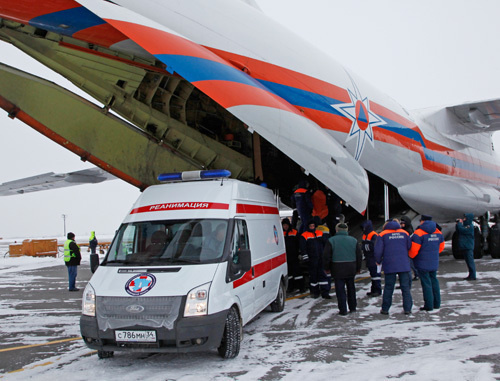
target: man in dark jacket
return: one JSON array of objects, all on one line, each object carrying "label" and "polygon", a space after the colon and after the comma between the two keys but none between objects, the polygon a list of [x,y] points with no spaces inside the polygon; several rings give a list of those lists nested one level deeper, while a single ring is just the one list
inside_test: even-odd
[{"label": "man in dark jacket", "polygon": [[469,273],[467,277],[463,280],[476,280],[476,270],[474,260],[474,246],[475,242],[474,233],[473,218],[473,214],[469,213],[464,214],[464,219],[459,219],[456,225],[456,231],[458,235],[458,248],[463,254]]},{"label": "man in dark jacket", "polygon": [[286,218],[282,221],[282,225],[286,250],[288,271],[288,291],[291,292],[298,288],[300,292],[305,292],[304,279],[300,265],[299,256],[299,239],[297,230],[291,227],[290,220]]},{"label": "man in dark jacket", "polygon": [[[344,223],[339,223],[336,227],[336,235],[332,237],[327,241],[323,254],[324,270],[330,272],[335,283],[335,290],[338,302],[339,314],[344,316],[347,315],[347,304],[350,312],[355,312],[357,306],[355,284],[355,275],[360,271],[362,258],[361,251],[356,239],[348,235],[348,226]],[[347,298],[346,295],[346,286],[347,288]]]},{"label": "man in dark jacket", "polygon": [[292,206],[296,208],[298,215],[300,219],[300,224],[298,230],[299,234],[302,234],[307,228],[307,224],[311,217],[313,206],[311,196],[311,192],[309,189],[309,183],[305,180],[301,180],[295,190],[291,198]]},{"label": "man in dark jacket", "polygon": [[373,297],[377,297],[381,295],[381,274],[375,261],[374,255],[374,251],[375,243],[377,239],[378,235],[374,230],[371,220],[365,220],[362,224],[363,233],[361,247],[362,252],[364,255],[367,267],[370,273],[371,279],[371,290],[366,295]]},{"label": "man in dark jacket", "polygon": [[301,254],[304,261],[308,261],[309,265],[309,271],[310,293],[313,298],[317,298],[321,295],[324,299],[331,299],[329,293],[330,289],[328,284],[328,278],[323,268],[322,261],[324,246],[324,242],[323,231],[316,229],[315,219],[311,219],[307,224],[307,229],[300,237],[299,241]]},{"label": "man in dark jacket", "polygon": [[75,234],[70,231],[67,235],[67,240],[64,245],[64,260],[67,267],[68,273],[69,287],[69,291],[79,291],[79,289],[75,286],[77,274],[77,268],[80,264],[81,260],[80,248],[79,247],[74,240]]},{"label": "man in dark jacket", "polygon": [[392,297],[394,290],[397,275],[398,276],[403,298],[403,308],[405,314],[410,314],[413,303],[411,293],[411,270],[408,252],[411,247],[411,240],[407,232],[401,228],[397,219],[386,223],[384,230],[380,233],[375,246],[375,259],[377,264],[382,266],[385,276],[385,283],[383,293],[383,300],[381,310],[381,314],[387,315],[392,303]]},{"label": "man in dark jacket", "polygon": [[440,308],[440,304],[441,300],[439,283],[437,279],[437,272],[439,264],[439,255],[444,248],[444,241],[442,233],[436,228],[436,223],[432,221],[430,216],[422,215],[420,225],[414,233],[412,237],[412,245],[409,255],[413,258],[414,264],[419,273],[421,282],[424,300],[424,306],[419,309],[429,311]]}]

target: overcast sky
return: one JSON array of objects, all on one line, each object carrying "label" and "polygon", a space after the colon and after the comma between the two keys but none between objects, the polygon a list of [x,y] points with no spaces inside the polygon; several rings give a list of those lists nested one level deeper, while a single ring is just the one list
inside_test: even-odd
[{"label": "overcast sky", "polygon": [[[395,99],[409,110],[433,106],[460,104],[464,102],[500,98],[500,57],[498,49],[500,2],[496,0],[443,0],[437,1],[423,0],[383,0],[374,2],[370,0],[313,0],[307,3],[302,0],[257,0],[264,12],[299,35],[327,52],[338,61]],[[135,188],[119,180],[96,185],[89,185],[16,196],[0,197],[0,237],[17,237],[60,236],[63,232],[63,214],[67,215],[66,226],[78,235],[86,235],[93,229],[98,234],[112,234],[139,193]],[[66,172],[92,167],[72,154],[17,120],[10,120],[2,109],[0,113],[0,183],[47,172]],[[0,41],[0,61],[58,82],[59,76]],[[63,86],[70,87],[67,81]]]}]

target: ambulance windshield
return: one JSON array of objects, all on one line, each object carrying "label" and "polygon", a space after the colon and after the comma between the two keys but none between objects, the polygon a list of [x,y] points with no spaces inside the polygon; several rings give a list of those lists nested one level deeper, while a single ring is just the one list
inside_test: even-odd
[{"label": "ambulance windshield", "polygon": [[190,263],[194,264],[219,262],[222,257],[227,231],[228,221],[219,219],[192,219],[188,220],[174,220],[139,222],[123,224],[119,230],[102,265],[114,264],[147,265],[183,264]]}]

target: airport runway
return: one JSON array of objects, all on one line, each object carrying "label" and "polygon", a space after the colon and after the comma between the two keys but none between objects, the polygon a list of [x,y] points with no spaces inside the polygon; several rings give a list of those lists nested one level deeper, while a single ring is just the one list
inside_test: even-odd
[{"label": "airport runway", "polygon": [[[351,358],[362,354],[371,358],[396,358],[406,353],[412,353],[432,344],[452,343],[493,328],[500,329],[500,317],[487,309],[500,303],[500,260],[493,260],[489,256],[476,261],[479,277],[477,282],[468,282],[461,279],[467,274],[464,261],[455,261],[449,254],[441,257],[439,276],[442,292],[442,309],[429,313],[417,310],[423,305],[420,283],[415,281],[413,288],[414,307],[412,315],[406,316],[402,313],[400,292],[396,289],[393,304],[388,317],[379,314],[380,299],[368,298],[365,293],[369,289],[367,274],[362,274],[357,282],[358,298],[358,312],[347,317],[338,316],[335,297],[331,300],[314,300],[307,296],[291,295],[284,312],[279,314],[264,312],[244,328],[244,339],[240,355],[243,359],[257,355],[257,349],[249,349],[261,345],[266,348],[259,356],[264,356],[270,345],[276,351],[285,350],[287,343],[294,343],[303,361],[315,363],[319,366],[340,361],[348,364]],[[75,357],[92,356],[97,365],[107,360],[98,360],[95,352],[87,349],[79,337],[79,322],[81,295],[86,282],[91,276],[87,260],[79,269],[77,285],[81,290],[77,292],[67,292],[67,273],[64,264],[16,273],[8,276],[8,283],[0,287],[1,312],[0,351],[0,377],[7,379],[22,371],[40,367],[49,369],[56,365],[58,369],[67,365],[63,362],[57,362],[60,356],[72,352],[78,353]],[[500,375],[500,344],[497,353],[469,353],[467,361],[490,364],[494,374]],[[280,379],[290,364],[269,364],[268,371],[262,380]],[[421,333],[409,339],[408,329],[417,331],[428,326],[434,326],[437,334],[427,337]],[[197,354],[195,358],[210,362],[217,367],[222,363],[212,354]],[[122,357],[127,362],[137,361],[137,355],[132,359],[118,352],[108,365]],[[383,327],[392,327],[375,339],[369,338],[375,328],[382,331]],[[182,362],[186,359],[186,355],[157,355],[164,359],[170,357]],[[302,348],[299,343],[307,337],[307,343]],[[481,311],[473,310],[478,306],[483,306]]]}]

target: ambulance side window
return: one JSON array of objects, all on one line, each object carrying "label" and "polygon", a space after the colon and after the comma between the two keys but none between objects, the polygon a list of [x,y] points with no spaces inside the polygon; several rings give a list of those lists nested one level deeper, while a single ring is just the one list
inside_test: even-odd
[{"label": "ambulance side window", "polygon": [[232,262],[235,264],[239,264],[239,252],[242,250],[246,250],[250,249],[249,245],[248,234],[247,228],[246,221],[242,220],[235,220],[235,228],[233,237],[232,254]]}]

